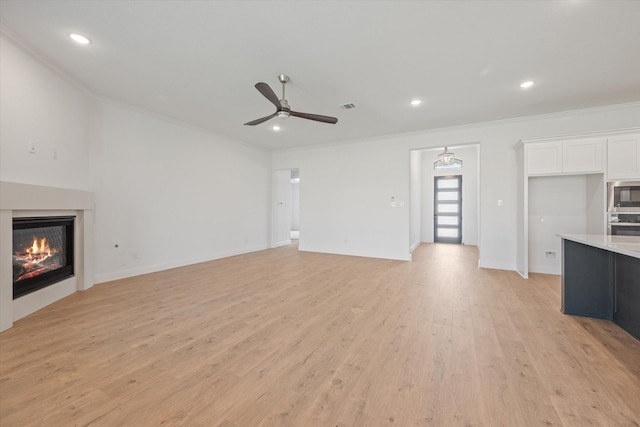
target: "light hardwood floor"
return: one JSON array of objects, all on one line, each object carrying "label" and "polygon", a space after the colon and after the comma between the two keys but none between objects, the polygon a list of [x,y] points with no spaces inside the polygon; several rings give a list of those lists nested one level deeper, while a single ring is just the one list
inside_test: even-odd
[{"label": "light hardwood floor", "polygon": [[638,426],[640,422],[640,343],[610,322],[560,314],[560,281],[557,276],[533,275],[527,282],[514,272],[478,269],[475,247],[431,244],[418,247],[411,262],[298,252],[294,245],[98,285],[86,292],[77,293],[15,323],[13,328],[0,334],[0,426],[141,426],[172,425],[241,427],[252,426]]}]

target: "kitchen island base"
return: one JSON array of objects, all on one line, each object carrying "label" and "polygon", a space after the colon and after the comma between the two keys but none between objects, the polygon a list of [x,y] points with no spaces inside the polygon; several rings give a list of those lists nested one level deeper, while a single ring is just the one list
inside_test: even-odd
[{"label": "kitchen island base", "polygon": [[634,253],[637,238],[621,239],[622,236],[561,235],[562,241],[562,302],[561,311],[566,314],[611,320],[640,341],[640,252],[637,258]]}]

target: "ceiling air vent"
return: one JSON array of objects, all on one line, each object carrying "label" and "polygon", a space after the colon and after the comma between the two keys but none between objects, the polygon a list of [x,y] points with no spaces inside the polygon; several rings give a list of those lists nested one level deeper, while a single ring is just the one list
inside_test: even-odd
[{"label": "ceiling air vent", "polygon": [[340,105],[340,108],[345,109],[345,110],[352,109],[356,108],[355,104],[351,103],[348,103]]}]

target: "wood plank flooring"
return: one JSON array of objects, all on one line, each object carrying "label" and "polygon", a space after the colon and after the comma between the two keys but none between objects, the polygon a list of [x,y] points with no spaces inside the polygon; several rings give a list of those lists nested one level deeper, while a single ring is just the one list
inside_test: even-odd
[{"label": "wood plank flooring", "polygon": [[548,275],[534,275],[526,281],[513,272],[477,269],[477,249],[469,246],[423,244],[414,253],[414,262],[407,262],[300,252],[293,245],[103,284],[75,294],[21,320],[0,335],[0,426],[15,426],[297,426],[640,426],[640,343],[609,321],[566,316],[560,313],[560,278]]}]

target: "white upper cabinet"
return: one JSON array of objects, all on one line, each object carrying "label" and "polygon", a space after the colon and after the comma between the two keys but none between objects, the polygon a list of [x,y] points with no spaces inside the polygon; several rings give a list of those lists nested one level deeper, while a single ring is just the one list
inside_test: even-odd
[{"label": "white upper cabinet", "polygon": [[543,143],[527,144],[526,147],[526,156],[525,154],[528,175],[537,175],[560,174],[562,173],[562,167],[563,163],[562,156],[563,155],[561,143],[552,142],[550,143]]},{"label": "white upper cabinet", "polygon": [[548,175],[598,173],[604,172],[603,162],[605,142],[605,138],[585,138],[559,141],[527,143],[526,148],[527,175],[531,176],[542,175]]},{"label": "white upper cabinet", "polygon": [[604,138],[596,139],[584,139],[563,141],[563,173],[593,173],[604,172],[603,164],[604,150]]},{"label": "white upper cabinet", "polygon": [[636,180],[640,179],[640,134],[629,134],[608,138],[607,145],[608,156],[607,157],[607,179],[612,180]]}]

